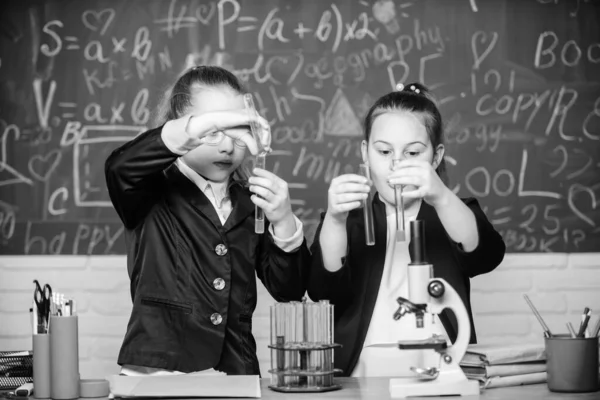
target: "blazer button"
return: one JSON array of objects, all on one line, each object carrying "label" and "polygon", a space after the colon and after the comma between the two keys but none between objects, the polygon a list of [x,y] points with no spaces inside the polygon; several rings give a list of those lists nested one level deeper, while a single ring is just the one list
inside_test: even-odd
[{"label": "blazer button", "polygon": [[221,278],[216,278],[213,282],[213,287],[217,290],[223,290],[225,286],[225,281]]},{"label": "blazer button", "polygon": [[226,246],[223,244],[218,244],[215,248],[215,253],[220,256],[222,256],[226,255],[228,250]]},{"label": "blazer button", "polygon": [[222,320],[222,316],[218,313],[213,313],[210,317],[211,321],[213,325],[217,325],[221,324]]}]

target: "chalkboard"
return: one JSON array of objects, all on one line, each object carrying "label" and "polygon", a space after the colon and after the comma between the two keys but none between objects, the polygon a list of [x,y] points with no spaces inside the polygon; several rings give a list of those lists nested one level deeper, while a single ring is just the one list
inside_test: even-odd
[{"label": "chalkboard", "polygon": [[3,0],[0,21],[0,254],[125,254],[123,228],[110,203],[105,186],[103,164],[110,151],[149,127],[159,98],[183,69],[196,64],[215,64],[231,69],[255,95],[262,114],[272,123],[274,154],[268,158],[268,167],[289,182],[295,214],[304,221],[307,239],[312,239],[331,179],[338,174],[357,170],[364,114],[374,100],[392,89],[396,82],[421,81],[435,92],[446,124],[450,186],[461,196],[476,196],[506,241],[509,252],[599,252],[600,248],[600,0],[221,0],[45,1]]}]

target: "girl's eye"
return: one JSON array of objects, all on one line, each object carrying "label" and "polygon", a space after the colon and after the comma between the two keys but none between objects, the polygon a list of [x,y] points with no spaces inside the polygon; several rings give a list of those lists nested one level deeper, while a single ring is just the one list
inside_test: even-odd
[{"label": "girl's eye", "polygon": [[390,150],[379,150],[379,153],[385,156],[389,155],[393,152]]},{"label": "girl's eye", "polygon": [[419,155],[421,153],[418,151],[407,151],[406,154],[411,157],[415,157]]}]

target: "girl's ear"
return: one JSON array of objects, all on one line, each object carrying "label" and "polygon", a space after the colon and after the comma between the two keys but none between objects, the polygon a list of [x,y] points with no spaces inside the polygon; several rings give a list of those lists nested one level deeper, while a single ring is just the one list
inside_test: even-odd
[{"label": "girl's ear", "polygon": [[363,163],[367,164],[368,162],[368,144],[366,140],[363,140],[361,144],[361,149],[362,159]]},{"label": "girl's ear", "polygon": [[441,144],[437,146],[433,159],[432,165],[434,170],[436,170],[442,161],[445,152],[445,148],[443,144]]}]

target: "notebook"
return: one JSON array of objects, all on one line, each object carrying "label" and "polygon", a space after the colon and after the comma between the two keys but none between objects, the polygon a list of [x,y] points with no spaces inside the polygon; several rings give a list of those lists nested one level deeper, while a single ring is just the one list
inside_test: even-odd
[{"label": "notebook", "polygon": [[210,397],[251,398],[261,398],[260,380],[258,375],[234,375],[191,373],[190,374],[149,376],[128,376],[114,375],[109,378],[111,392],[114,397],[125,398],[133,398],[137,397],[152,398],[174,397],[181,398],[191,397],[195,398]]}]

